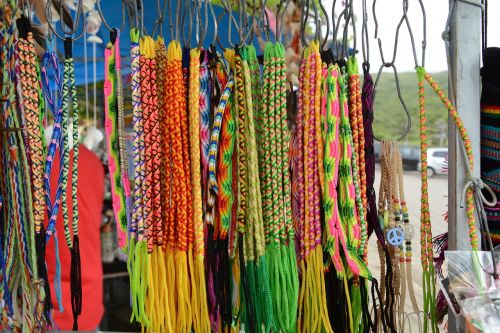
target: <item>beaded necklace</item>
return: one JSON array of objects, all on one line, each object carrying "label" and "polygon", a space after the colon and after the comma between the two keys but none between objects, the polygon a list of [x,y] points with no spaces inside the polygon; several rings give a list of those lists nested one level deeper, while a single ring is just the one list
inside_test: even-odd
[{"label": "beaded necklace", "polygon": [[403,228],[405,242],[399,246],[400,263],[401,281],[401,292],[399,308],[399,323],[400,327],[404,328],[404,317],[406,293],[407,288],[414,313],[418,314],[419,310],[414,290],[412,278],[411,260],[412,256],[411,247],[412,239],[414,235],[414,228],[410,223],[409,216],[404,194],[403,173],[402,159],[399,149],[395,149],[396,155],[395,161],[397,161],[397,171],[399,191],[400,203],[401,204],[399,214],[403,223],[401,227]]}]

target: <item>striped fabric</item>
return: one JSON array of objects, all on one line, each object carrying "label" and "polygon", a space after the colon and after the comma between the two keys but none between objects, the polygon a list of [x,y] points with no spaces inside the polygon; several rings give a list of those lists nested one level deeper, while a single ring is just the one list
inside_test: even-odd
[{"label": "striped fabric", "polygon": [[[482,80],[481,115],[481,177],[485,184],[489,185],[496,194],[497,198],[500,198],[500,78],[500,66],[498,65],[500,58],[500,48],[488,48],[484,55],[484,66],[481,71]],[[485,207],[488,219],[489,229],[494,246],[500,244],[500,203],[493,207]]]}]

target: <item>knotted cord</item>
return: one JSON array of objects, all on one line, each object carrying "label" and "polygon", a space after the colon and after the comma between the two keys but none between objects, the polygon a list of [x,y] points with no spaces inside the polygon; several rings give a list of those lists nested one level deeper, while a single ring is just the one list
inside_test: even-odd
[{"label": "knotted cord", "polygon": [[[119,104],[123,105],[123,96],[117,96],[118,86],[118,71],[120,58],[119,49],[119,32],[115,30],[112,33],[112,40],[108,44],[105,51],[105,57],[107,58],[105,76],[104,90],[105,102],[105,124],[108,152],[108,166],[110,178],[113,207],[114,214],[117,225],[119,247],[125,250],[127,239],[127,229],[128,225],[127,216],[126,191],[124,187],[126,177],[125,177],[122,163],[124,158],[120,140],[121,125],[119,119]],[[122,101],[119,103],[120,97]]]},{"label": "knotted cord", "polygon": [[205,281],[204,258],[204,232],[202,210],[201,171],[199,167],[201,159],[200,154],[200,50],[194,48],[190,53],[189,105],[188,107],[189,113],[190,158],[193,166],[191,170],[191,177],[193,204],[194,244],[193,257],[194,266],[192,269],[192,295],[193,317],[193,327],[196,332],[206,332],[210,331],[210,322],[208,316],[208,311],[206,297]]},{"label": "knotted cord", "polygon": [[44,169],[45,151],[45,146],[42,121],[44,117],[44,100],[41,94],[40,71],[35,50],[34,40],[30,24],[26,17],[22,16],[17,22],[20,33],[17,46],[18,46],[20,81],[22,94],[23,108],[26,125],[25,131],[27,139],[31,168],[32,195],[33,201],[34,242],[37,253],[36,260],[32,252],[33,276],[34,285],[38,288],[44,285],[43,290],[36,290],[35,318],[38,325],[32,329],[37,330],[42,329],[43,315],[49,323],[50,299],[50,286],[48,280],[46,268],[44,261],[45,255],[44,223],[45,209]]},{"label": "knotted cord", "polygon": [[[145,170],[144,169],[145,148],[144,139],[144,126],[142,117],[141,92],[141,63],[140,58],[144,56],[144,48],[143,43],[139,44],[139,31],[136,29],[130,29],[131,43],[132,100],[133,112],[133,147],[132,151],[134,159],[134,207],[132,215],[132,220],[130,228],[129,251],[129,266],[132,273],[130,276],[131,284],[132,312],[132,316],[131,320],[136,320],[144,326],[148,327],[150,324],[145,312],[145,299],[147,287],[147,276],[146,245],[144,227],[144,198],[143,187]],[[138,241],[133,240],[135,235]]]},{"label": "knotted cord", "polygon": [[[62,180],[62,165],[59,164],[58,174],[54,204],[52,206],[50,176],[52,171],[53,163],[57,149],[62,146],[61,138],[62,118],[62,109],[57,101],[61,102],[62,86],[61,73],[56,53],[52,50],[48,50],[44,53],[42,68],[41,70],[43,91],[48,108],[51,112],[53,117],[53,130],[45,159],[44,172],[45,204],[47,211],[47,218],[55,220],[60,204],[60,200],[62,192],[61,184]],[[54,281],[54,287],[59,308],[62,313],[63,310],[61,284],[60,263],[58,252],[58,240],[57,231],[54,234],[54,243],[56,250],[56,275]],[[45,285],[46,291],[46,297],[45,306],[48,310],[51,305],[50,286],[48,280]],[[54,94],[51,89],[49,81],[50,79],[48,69],[52,66],[52,77],[55,82],[56,88]],[[39,253],[44,253],[45,249],[43,248],[46,243],[46,235],[42,235],[41,246]],[[50,220],[47,227],[46,233],[50,232]],[[62,148],[60,148],[60,153],[62,152]],[[43,266],[45,264],[43,259]]]},{"label": "knotted cord", "polygon": [[[327,311],[322,259],[320,211],[320,179],[318,149],[318,138],[321,134],[320,117],[320,96],[322,63],[317,42],[312,42],[304,51],[303,61],[304,65],[303,75],[299,89],[299,103],[298,118],[303,117],[299,122],[298,130],[303,131],[296,134],[303,137],[303,159],[304,171],[303,175],[304,201],[298,203],[304,213],[303,227],[297,226],[304,245],[304,255],[300,263],[302,279],[299,295],[299,311],[298,324],[299,330],[310,332],[324,331],[329,332],[333,331],[330,324]],[[301,172],[299,168],[299,178]]]},{"label": "knotted cord", "polygon": [[[63,166],[62,190],[61,196],[65,238],[71,253],[71,270],[70,274],[71,294],[71,298],[73,317],[73,330],[78,330],[78,317],[81,313],[82,303],[81,261],[80,260],[78,232],[78,202],[77,197],[78,175],[78,153],[79,149],[78,134],[78,104],[76,90],[74,71],[74,63],[72,55],[72,40],[68,38],[64,42],[65,50],[65,55],[62,98],[62,131],[63,145],[61,150],[63,154],[61,161]],[[67,190],[68,176],[71,168],[71,193],[73,238],[71,238],[71,233],[69,225],[69,211],[67,195]],[[72,129],[73,157],[70,162],[70,152],[71,148],[69,140],[69,132],[68,127],[71,120]],[[69,101],[71,95],[72,120],[69,116]]]},{"label": "knotted cord", "polygon": [[[290,181],[288,167],[288,135],[286,105],[286,74],[284,54],[284,48],[282,44],[275,44],[267,43],[264,58],[264,78],[262,103],[259,109],[254,106],[259,122],[259,160],[262,190],[262,198],[264,225],[267,243],[266,258],[269,263],[270,285],[272,291],[273,309],[277,325],[286,332],[296,331],[296,318],[298,291],[298,280],[295,256],[295,247],[293,227],[291,217],[290,194]],[[256,59],[255,48],[248,46],[249,59]],[[258,84],[259,80],[255,79],[253,84]]]}]

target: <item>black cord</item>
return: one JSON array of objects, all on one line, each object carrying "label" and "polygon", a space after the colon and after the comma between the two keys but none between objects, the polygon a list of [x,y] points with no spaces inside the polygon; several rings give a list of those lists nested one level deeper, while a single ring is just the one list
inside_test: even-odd
[{"label": "black cord", "polygon": [[481,2],[483,6],[483,10],[481,12],[482,33],[482,53],[483,63],[484,61],[485,51],[487,48],[487,43],[488,13],[488,1],[486,0],[482,0]]}]

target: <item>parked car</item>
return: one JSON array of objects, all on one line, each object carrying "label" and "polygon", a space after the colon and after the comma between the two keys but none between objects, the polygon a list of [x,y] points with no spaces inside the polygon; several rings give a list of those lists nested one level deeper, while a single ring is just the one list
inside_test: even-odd
[{"label": "parked car", "polygon": [[404,170],[409,170],[414,171],[418,170],[418,165],[420,161],[420,150],[418,146],[408,145],[400,145],[400,151],[402,159],[403,167]]},{"label": "parked car", "polygon": [[[420,159],[420,150],[418,146],[400,144],[400,151],[404,170],[409,170],[413,171],[417,170]],[[375,142],[374,146],[375,162],[380,163],[380,142]]]},{"label": "parked car", "polygon": [[[427,151],[427,162],[428,164],[427,169],[428,173],[428,177],[432,177],[437,174],[440,175],[448,173],[448,148],[429,148]],[[418,170],[421,170],[421,166],[419,162],[418,166]]]}]

